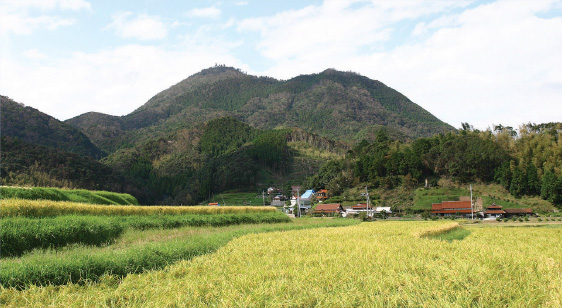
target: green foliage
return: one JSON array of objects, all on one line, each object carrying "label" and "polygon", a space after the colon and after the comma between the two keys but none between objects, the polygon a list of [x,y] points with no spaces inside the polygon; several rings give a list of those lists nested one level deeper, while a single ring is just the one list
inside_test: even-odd
[{"label": "green foliage", "polygon": [[103,191],[73,190],[69,190],[54,188],[44,188],[38,187],[30,188],[8,187],[0,187],[0,199],[14,199],[41,200],[64,201],[80,202],[94,204],[117,205],[138,205],[136,198],[128,194],[123,194],[111,192]]}]

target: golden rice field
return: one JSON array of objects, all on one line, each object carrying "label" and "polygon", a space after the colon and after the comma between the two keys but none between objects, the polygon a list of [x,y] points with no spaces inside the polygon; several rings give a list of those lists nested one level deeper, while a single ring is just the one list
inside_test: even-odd
[{"label": "golden rice field", "polygon": [[32,288],[22,291],[1,289],[1,307],[23,306],[86,307],[562,307],[562,228],[508,228],[502,227],[470,228],[471,234],[463,240],[450,242],[437,240],[424,235],[423,231],[452,228],[452,224],[445,222],[396,222],[379,221],[348,227],[254,234],[237,238],[214,253],[170,266],[166,270],[127,276],[122,282],[108,275],[102,283],[83,286],[69,285],[61,287]]},{"label": "golden rice field", "polygon": [[130,215],[185,214],[215,214],[238,213],[263,212],[272,212],[276,210],[276,207],[253,206],[227,207],[211,206],[136,206],[128,205],[124,206],[116,205],[96,205],[81,203],[59,201],[37,200],[11,199],[5,199],[0,202],[0,213],[1,217],[13,217],[17,216],[30,217],[47,217],[63,215]]}]

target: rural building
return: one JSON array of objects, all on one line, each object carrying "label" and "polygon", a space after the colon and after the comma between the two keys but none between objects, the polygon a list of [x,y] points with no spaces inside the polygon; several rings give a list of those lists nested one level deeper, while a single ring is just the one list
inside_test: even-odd
[{"label": "rural building", "polygon": [[218,203],[208,203],[208,206],[220,206],[220,204]]},{"label": "rural building", "polygon": [[485,212],[484,213],[484,218],[500,218],[506,214],[506,213],[502,208],[502,206],[496,205],[494,202],[492,205],[488,206]]},{"label": "rural building", "polygon": [[533,210],[534,209],[528,208],[514,208],[512,209],[504,209],[507,218],[517,216],[522,217],[526,217],[532,216],[534,215]]},{"label": "rural building", "polygon": [[462,217],[470,218],[474,214],[476,214],[476,211],[473,211],[470,201],[444,201],[440,203],[432,203],[432,209],[431,213],[432,215],[448,217],[460,215]]},{"label": "rural building", "polygon": [[308,190],[303,194],[301,195],[298,201],[299,202],[301,206],[310,206],[311,203],[314,195],[315,194],[314,190]]},{"label": "rural building", "polygon": [[328,214],[332,215],[339,214],[345,211],[341,204],[318,204],[315,209],[314,212],[316,214]]},{"label": "rural building", "polygon": [[320,202],[321,202],[325,201],[328,197],[327,198],[328,191],[326,189],[322,189],[317,192],[316,193],[316,199]]}]

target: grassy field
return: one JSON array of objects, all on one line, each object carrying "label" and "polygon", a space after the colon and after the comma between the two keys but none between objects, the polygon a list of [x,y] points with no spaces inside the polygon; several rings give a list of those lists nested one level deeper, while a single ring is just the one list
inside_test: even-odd
[{"label": "grassy field", "polygon": [[61,189],[57,188],[46,188],[36,187],[32,188],[12,187],[0,187],[0,199],[15,199],[40,200],[63,201],[108,205],[137,205],[139,204],[136,198],[128,194],[117,193],[104,191],[74,190]]},{"label": "grassy field", "polygon": [[[100,283],[72,284],[63,286],[31,287],[23,291],[1,288],[0,303],[2,307],[37,306],[148,307],[562,307],[562,228],[548,228],[462,227],[450,222],[400,222],[378,221],[348,227],[251,234],[234,239],[214,253],[173,264],[163,270],[128,276],[123,279],[111,275],[103,276]],[[455,236],[455,240],[439,240],[434,237],[465,228],[471,233],[463,237]]]}]

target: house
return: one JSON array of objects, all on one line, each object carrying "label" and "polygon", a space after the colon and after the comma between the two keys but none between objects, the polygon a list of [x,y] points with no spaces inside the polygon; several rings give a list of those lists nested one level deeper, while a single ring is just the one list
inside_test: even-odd
[{"label": "house", "polygon": [[220,204],[218,203],[208,203],[208,206],[220,206]]},{"label": "house", "polygon": [[267,194],[270,195],[276,193],[280,192],[279,191],[277,188],[273,187],[269,187],[267,190]]},{"label": "house", "polygon": [[325,201],[328,197],[327,198],[328,191],[326,189],[322,189],[317,192],[316,193],[316,199],[320,202],[321,202]]},{"label": "house", "polygon": [[314,190],[307,190],[304,194],[300,196],[299,201],[300,205],[303,206],[310,206],[312,199],[315,193]]},{"label": "house", "polygon": [[315,209],[314,212],[316,214],[330,214],[332,215],[339,214],[345,211],[341,204],[318,204]]},{"label": "house", "polygon": [[487,207],[485,212],[484,213],[484,218],[490,218],[494,219],[496,218],[500,218],[506,214],[506,213],[503,209],[502,211],[502,206],[496,205],[494,202],[493,204]]},{"label": "house", "polygon": [[515,208],[511,209],[504,209],[506,218],[518,216],[523,217],[528,216],[526,217],[532,216],[534,215],[533,210],[534,209],[528,208]]},{"label": "house", "polygon": [[469,218],[477,212],[473,210],[470,201],[444,201],[440,203],[433,203],[431,213],[432,215],[449,217],[454,216],[461,215],[459,216]]}]

